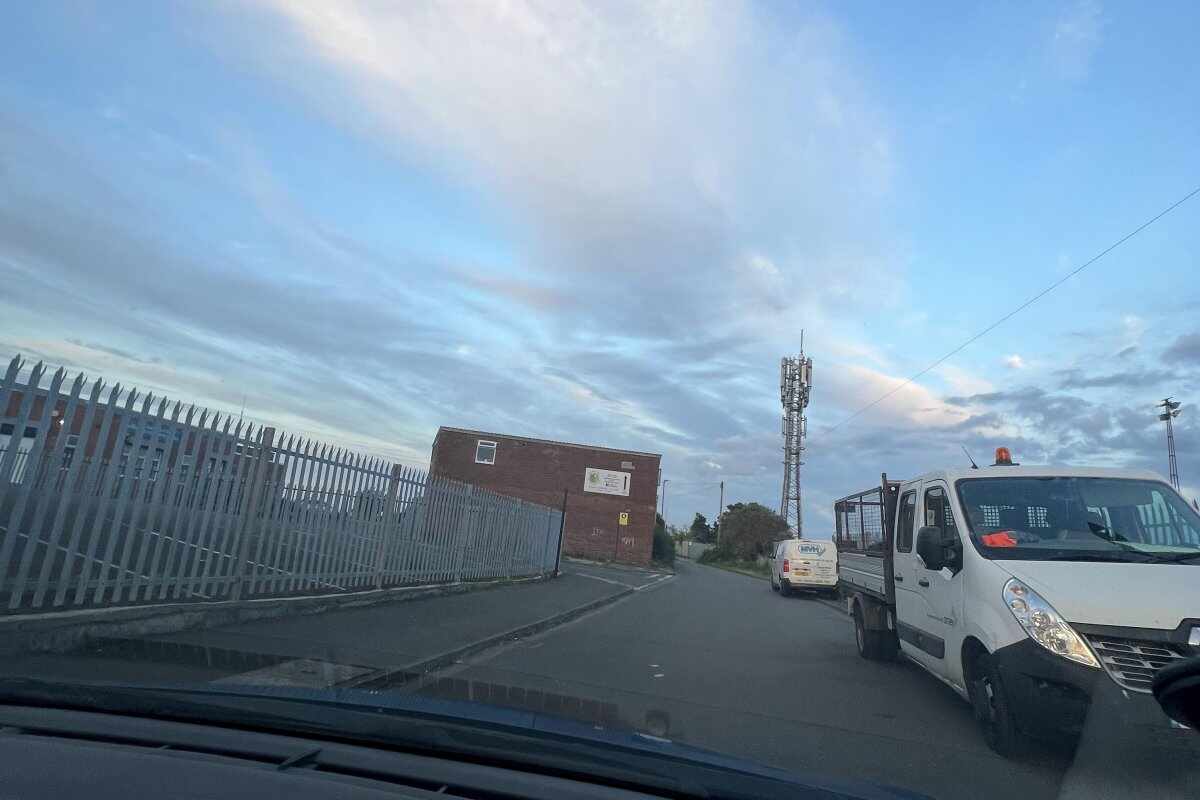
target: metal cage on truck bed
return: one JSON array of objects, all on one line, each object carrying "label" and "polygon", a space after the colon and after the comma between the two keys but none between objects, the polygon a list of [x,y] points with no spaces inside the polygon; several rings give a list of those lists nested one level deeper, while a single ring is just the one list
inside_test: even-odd
[{"label": "metal cage on truck bed", "polygon": [[[888,482],[885,475],[880,485],[845,497],[835,501],[835,541],[839,552],[856,552],[866,554],[882,554],[886,549],[886,534],[890,526],[886,521],[894,510],[888,506],[889,501],[894,503],[896,482]],[[883,486],[888,486],[890,497],[885,496]]]},{"label": "metal cage on truck bed", "polygon": [[[878,486],[835,500],[835,541],[839,554],[839,581],[845,593],[865,593],[889,604],[894,603],[893,566],[890,555],[891,537],[896,511],[896,504],[900,482],[889,481],[884,473]],[[873,629],[886,625],[879,607],[871,606],[864,610]]]}]

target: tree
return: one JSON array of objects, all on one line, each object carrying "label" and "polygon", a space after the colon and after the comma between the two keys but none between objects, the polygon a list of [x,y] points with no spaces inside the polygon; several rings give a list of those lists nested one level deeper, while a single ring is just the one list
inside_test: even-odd
[{"label": "tree", "polygon": [[698,542],[705,543],[712,541],[712,531],[707,521],[706,517],[702,514],[696,513],[690,528],[690,535],[693,540]]},{"label": "tree", "polygon": [[787,536],[787,521],[771,510],[760,504],[752,503],[730,505],[720,519],[720,530],[721,534],[720,549],[736,558],[745,560],[770,553],[773,542]]},{"label": "tree", "polygon": [[654,561],[669,564],[674,563],[675,551],[675,544],[667,530],[665,522],[661,515],[656,514],[656,522],[653,534],[652,547],[652,557]]}]

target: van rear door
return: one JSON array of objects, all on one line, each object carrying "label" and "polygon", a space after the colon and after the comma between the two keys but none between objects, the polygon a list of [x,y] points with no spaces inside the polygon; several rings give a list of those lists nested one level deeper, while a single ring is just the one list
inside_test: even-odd
[{"label": "van rear door", "polygon": [[831,541],[797,540],[790,545],[796,563],[793,569],[793,577],[800,581],[824,585],[835,582],[837,577],[837,549]]}]

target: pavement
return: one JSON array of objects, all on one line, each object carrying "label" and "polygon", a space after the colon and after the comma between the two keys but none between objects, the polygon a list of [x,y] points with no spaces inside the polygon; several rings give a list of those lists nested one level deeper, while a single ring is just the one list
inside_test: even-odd
[{"label": "pavement", "polygon": [[[1010,798],[1099,797],[1098,767],[1106,760],[1127,771],[1111,750],[1088,755],[1085,770],[1068,749],[1044,750],[1018,760],[1005,760],[988,750],[966,701],[909,662],[871,663],[857,656],[851,622],[839,604],[803,595],[783,598],[761,579],[679,560],[674,574],[566,560],[556,580],[393,604],[119,642],[103,642],[80,656],[9,665],[12,671],[94,678],[277,684],[365,686],[513,706],[646,733],[804,773],[899,786],[935,797]],[[1161,771],[1141,760],[1135,791],[1145,789]],[[1191,771],[1181,760],[1176,773]]]},{"label": "pavement", "polygon": [[34,655],[6,661],[0,672],[50,675],[63,680],[104,678],[112,680],[182,682],[224,681],[261,684],[352,685],[397,671],[425,671],[499,639],[525,635],[571,615],[611,601],[670,576],[652,570],[566,561],[558,579],[485,588],[475,591],[387,604],[129,639],[106,639],[93,642],[83,651],[64,656]]}]

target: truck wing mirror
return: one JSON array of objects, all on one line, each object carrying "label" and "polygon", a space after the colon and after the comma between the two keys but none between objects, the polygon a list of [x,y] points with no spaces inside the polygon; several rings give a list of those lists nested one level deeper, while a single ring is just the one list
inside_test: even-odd
[{"label": "truck wing mirror", "polygon": [[916,546],[916,552],[923,562],[926,569],[934,571],[940,570],[945,564],[943,539],[941,529],[933,526],[923,526],[917,531]]}]

